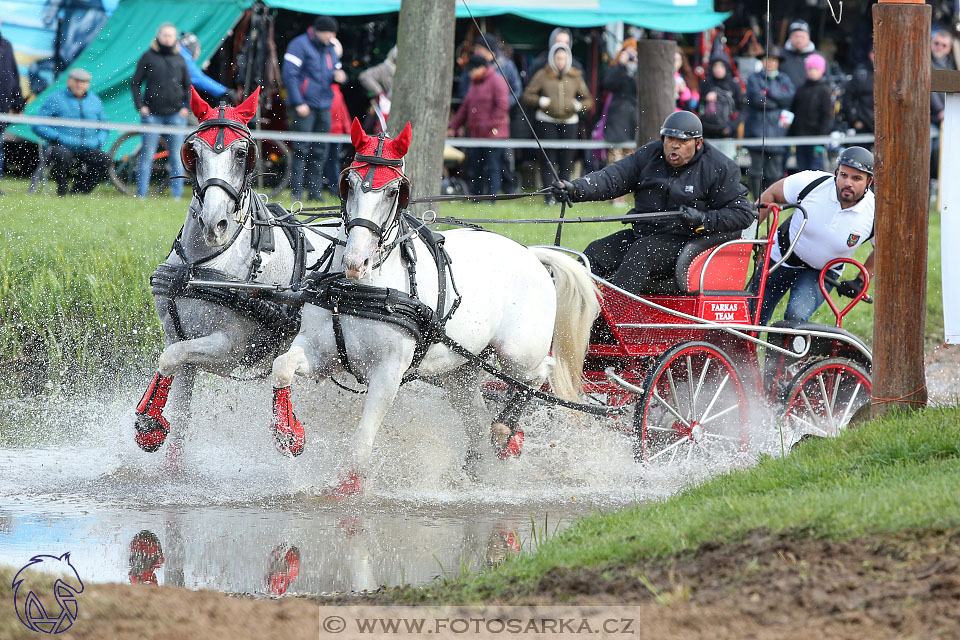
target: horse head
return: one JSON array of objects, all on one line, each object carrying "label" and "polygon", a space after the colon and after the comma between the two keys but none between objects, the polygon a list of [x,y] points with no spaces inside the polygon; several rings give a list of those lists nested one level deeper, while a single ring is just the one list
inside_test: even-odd
[{"label": "horse head", "polygon": [[191,205],[191,212],[198,224],[203,241],[210,247],[220,247],[232,239],[243,221],[242,208],[249,205],[250,183],[257,159],[256,150],[247,124],[256,112],[259,94],[259,87],[237,107],[227,106],[223,103],[213,108],[191,87],[191,107],[200,124],[197,130],[188,137],[181,148],[181,153],[184,169],[193,182],[195,203]]},{"label": "horse head", "polygon": [[384,134],[369,136],[363,130],[356,117],[351,128],[351,138],[356,151],[352,164],[342,172],[339,186],[341,199],[344,203],[344,220],[347,237],[342,262],[346,277],[359,280],[370,268],[374,256],[396,224],[397,217],[409,200],[410,183],[403,172],[403,158],[409,148],[411,137],[411,126],[409,122],[396,138],[387,138]]}]

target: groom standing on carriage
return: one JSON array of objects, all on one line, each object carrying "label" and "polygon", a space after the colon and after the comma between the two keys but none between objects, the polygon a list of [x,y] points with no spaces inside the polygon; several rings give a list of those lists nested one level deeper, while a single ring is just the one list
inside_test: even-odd
[{"label": "groom standing on carriage", "polygon": [[585,250],[593,273],[632,293],[642,293],[652,279],[673,278],[677,260],[684,246],[694,240],[702,239],[703,250],[738,237],[756,218],[756,213],[740,180],[740,171],[737,164],[703,139],[701,120],[693,112],[677,111],[666,118],[661,129],[661,140],[648,143],[618,162],[573,181],[561,181],[553,186],[558,197],[575,202],[613,199],[633,191],[635,200],[631,214],[680,210],[679,215],[635,222],[631,228],[592,242]]}]

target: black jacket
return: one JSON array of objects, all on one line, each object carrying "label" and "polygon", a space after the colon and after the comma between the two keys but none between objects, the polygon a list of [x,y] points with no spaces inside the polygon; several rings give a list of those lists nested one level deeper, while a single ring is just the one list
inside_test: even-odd
[{"label": "black jacket", "polygon": [[[138,110],[146,105],[153,115],[171,115],[189,104],[191,81],[186,64],[177,49],[177,44],[170,53],[160,52],[155,39],[149,49],[139,58],[131,84],[134,102]],[[146,87],[141,90],[143,83]]]},{"label": "black jacket", "polygon": [[[658,140],[648,143],[626,158],[574,181],[573,201],[603,200],[621,196],[634,191],[635,206],[631,213],[640,213],[677,210],[683,204],[705,212],[704,234],[739,231],[748,227],[756,218],[755,209],[748,199],[747,190],[740,182],[740,169],[736,163],[705,141],[690,163],[678,168],[671,167],[665,160],[662,142]],[[641,235],[665,233],[695,236],[695,232],[675,217],[634,223],[634,230]]]},{"label": "black jacket", "polygon": [[790,136],[811,136],[828,134],[832,131],[835,102],[831,89],[825,79],[815,81],[807,80],[796,92],[791,110],[796,115],[789,131]]},{"label": "black jacket", "polygon": [[[23,108],[24,104],[20,88],[20,79],[11,43],[4,38],[0,37],[0,114],[12,111],[19,111]],[[6,123],[0,123],[0,128],[4,127]]]},{"label": "black jacket", "polygon": [[858,121],[863,123],[863,128],[856,131],[860,133],[869,133],[874,131],[874,71],[872,66],[863,66],[856,70],[846,87],[842,100],[842,113],[848,127],[853,127]]},{"label": "black jacket", "polygon": [[632,142],[636,139],[637,117],[637,93],[636,72],[630,73],[624,65],[614,65],[607,68],[602,85],[602,89],[612,94],[604,130],[604,140],[608,142]]}]

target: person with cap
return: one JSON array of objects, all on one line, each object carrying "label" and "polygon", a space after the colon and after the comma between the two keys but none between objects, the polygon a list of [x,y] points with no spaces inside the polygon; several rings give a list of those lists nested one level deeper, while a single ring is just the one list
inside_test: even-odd
[{"label": "person with cap", "polygon": [[[471,79],[470,89],[448,126],[447,137],[452,137],[460,127],[465,125],[470,138],[506,139],[509,134],[509,91],[506,81],[489,65],[486,57],[475,53],[468,59],[466,71]],[[473,194],[478,195],[497,194],[500,190],[504,147],[474,147],[467,150],[468,163],[474,183]]]},{"label": "person with cap", "polygon": [[[57,196],[65,196],[68,192],[84,194],[91,192],[95,187],[106,179],[110,162],[108,155],[101,148],[108,136],[106,129],[65,126],[42,125],[32,125],[32,130],[48,147],[44,150],[50,169],[50,177],[57,184]],[[46,98],[37,112],[37,116],[102,122],[106,120],[103,105],[98,95],[90,90],[92,75],[82,68],[72,68],[67,77],[67,88],[55,91]],[[77,167],[72,188],[69,183],[73,166]]]},{"label": "person with cap", "polygon": [[[824,58],[818,54],[811,54],[806,59],[807,81],[797,89],[791,109],[795,116],[789,130],[789,136],[822,136],[829,135],[833,128],[834,114],[836,110],[836,103],[830,86],[824,78],[826,63]],[[822,146],[797,144],[796,150],[797,171],[818,170],[823,169],[822,156]]]},{"label": "person with cap", "polygon": [[[519,98],[523,90],[520,74],[514,62],[503,55],[498,44],[497,36],[487,33],[479,33],[474,40],[471,52],[472,56],[482,56],[495,71],[503,77],[513,91],[508,93],[511,109],[516,103],[513,94]],[[459,78],[459,93],[461,98],[465,97],[472,84],[472,78],[466,68]]]},{"label": "person with cap", "polygon": [[[746,137],[765,138],[786,136],[794,115],[790,110],[797,89],[787,74],[778,71],[782,53],[777,47],[771,47],[769,51],[760,54],[764,67],[747,78],[747,113],[744,131]],[[786,146],[766,144],[759,146],[752,146],[749,150],[751,161],[749,176],[750,191],[755,195],[761,193],[765,185],[782,178],[784,174],[784,158],[787,151]]]},{"label": "person with cap", "polygon": [[[930,186],[931,198],[936,197],[939,174],[940,160],[940,130],[945,114],[945,92],[931,92],[930,96],[931,114],[930,121],[931,143]],[[953,52],[953,37],[947,29],[937,28],[931,36],[931,70],[957,70]]]},{"label": "person with cap", "polygon": [[[11,43],[0,35],[0,113],[15,112],[23,111],[24,101],[21,92],[20,77]],[[0,176],[2,178],[4,159],[2,143],[0,143]],[[0,123],[0,138],[6,126],[6,123]],[[5,195],[0,190],[0,196]]]},{"label": "person with cap", "polygon": [[[809,216],[801,234],[803,216],[796,212],[780,225],[770,258],[770,267],[779,261],[792,243],[796,241],[793,254],[767,278],[759,321],[761,325],[769,324],[775,309],[786,293],[790,292],[784,319],[793,323],[806,322],[825,300],[818,285],[820,271],[831,260],[841,257],[852,257],[859,246],[869,240],[874,244],[874,194],[870,188],[873,182],[873,154],[863,147],[856,146],[845,149],[839,156],[837,170],[832,174],[821,171],[803,171],[777,181],[761,194],[762,219],[767,215],[766,203],[801,204]],[[842,296],[854,297],[863,289],[864,283],[859,273],[856,278],[838,283],[837,290]],[[869,275],[873,275],[874,253],[864,262]],[[827,275],[831,279],[837,280],[843,272],[842,265]],[[826,283],[828,293],[834,286]],[[755,281],[753,287],[756,292],[759,282]]]},{"label": "person with cap", "polygon": [[805,62],[809,55],[816,54],[824,57],[821,52],[817,50],[811,39],[809,24],[805,20],[797,19],[790,23],[788,30],[788,40],[784,45],[780,67],[781,72],[790,77],[794,87],[800,87],[806,80],[806,69]]},{"label": "person with cap", "polygon": [[[331,107],[333,100],[332,82],[343,84],[347,79],[334,43],[339,24],[333,17],[322,15],[316,18],[313,25],[291,41],[284,55],[281,75],[287,94],[286,108],[290,131],[309,133],[329,133],[331,126]],[[301,200],[305,188],[309,200],[323,200],[321,171],[330,150],[330,144],[322,142],[293,142],[293,159],[291,169],[291,193],[294,200]]]},{"label": "person with cap", "polygon": [[699,109],[705,133],[708,137],[735,137],[737,132],[743,107],[743,90],[735,75],[729,58],[723,51],[712,55],[708,64],[708,74],[699,82],[699,91],[701,98]]},{"label": "person with cap", "polygon": [[[549,65],[537,72],[523,94],[522,101],[526,106],[536,109],[534,117],[540,138],[576,140],[579,132],[579,114],[589,108],[593,98],[584,80],[583,74],[572,66],[572,57],[568,45],[558,43],[551,48]],[[571,148],[547,149],[545,153],[550,162],[540,161],[540,175],[544,186],[550,185],[556,178],[551,166],[555,169],[561,180],[568,180],[571,174],[574,154]],[[547,202],[551,204],[553,195],[546,195]]]},{"label": "person with cap", "polygon": [[[139,59],[130,83],[134,101],[144,124],[184,127],[187,121],[191,82],[186,63],[178,52],[177,27],[171,23],[164,23],[159,28],[147,51]],[[137,168],[137,196],[143,198],[148,192],[153,162],[159,142],[160,133],[143,133],[141,151]],[[184,185],[183,178],[184,171],[181,163],[179,150],[184,140],[183,134],[163,134],[167,145],[170,170],[170,189],[174,200],[182,197]]]},{"label": "person with cap", "polygon": [[367,92],[370,99],[370,105],[364,121],[364,130],[371,134],[375,134],[386,130],[386,122],[392,106],[392,90],[398,54],[398,46],[394,45],[389,51],[386,58],[380,63],[361,72],[358,77],[358,81]]},{"label": "person with cap", "polygon": [[634,222],[632,229],[624,230],[592,242],[585,250],[593,273],[630,292],[641,293],[651,280],[673,277],[679,255],[688,242],[700,240],[705,249],[739,237],[756,219],[756,213],[740,180],[740,169],[735,162],[703,139],[701,122],[695,113],[680,110],[668,116],[663,123],[660,140],[649,142],[622,160],[571,182],[562,181],[553,185],[554,194],[574,202],[610,199],[633,192],[635,205],[630,214],[677,211],[681,214]]},{"label": "person with cap", "polygon": [[194,32],[186,32],[181,35],[179,41],[179,51],[183,58],[189,72],[191,84],[209,102],[211,98],[215,103],[219,101],[234,102],[234,97],[227,87],[206,75],[197,62],[201,53],[201,48],[199,39]]}]

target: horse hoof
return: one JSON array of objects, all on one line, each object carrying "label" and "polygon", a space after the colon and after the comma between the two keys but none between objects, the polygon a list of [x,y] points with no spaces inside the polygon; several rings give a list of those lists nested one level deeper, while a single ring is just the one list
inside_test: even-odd
[{"label": "horse hoof", "polygon": [[146,452],[152,453],[157,451],[161,447],[169,433],[169,423],[161,414],[156,417],[144,414],[140,414],[136,416],[135,427],[136,431],[135,440],[138,446]]},{"label": "horse hoof", "polygon": [[497,457],[502,460],[521,456],[524,434],[522,430],[516,430],[511,435],[505,446],[501,448],[497,452]]},{"label": "horse hoof", "polygon": [[350,473],[342,477],[336,488],[325,494],[326,499],[341,500],[363,493],[364,489],[364,478],[356,471],[351,471]]}]

